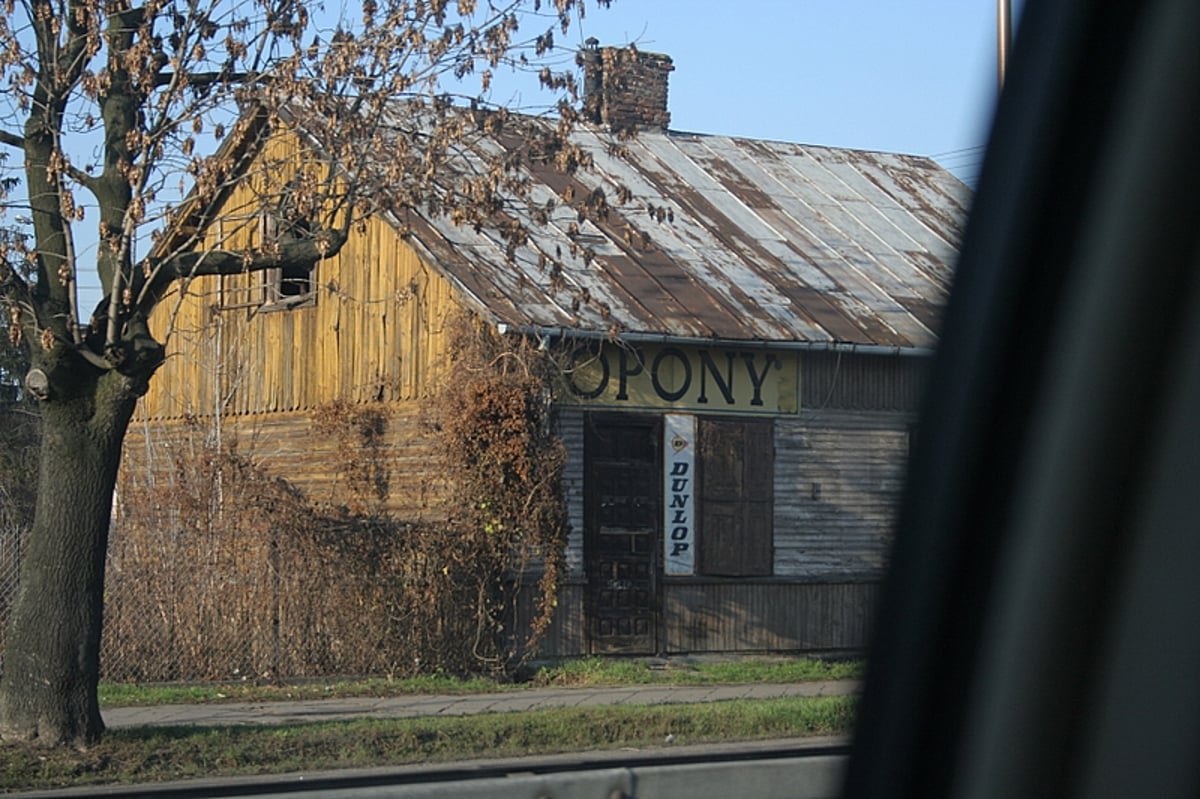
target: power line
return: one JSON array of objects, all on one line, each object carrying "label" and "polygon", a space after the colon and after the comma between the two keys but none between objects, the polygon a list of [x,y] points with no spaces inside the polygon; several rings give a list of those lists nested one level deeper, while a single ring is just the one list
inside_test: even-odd
[{"label": "power line", "polygon": [[983,152],[986,148],[986,144],[980,144],[956,149],[932,154],[928,157],[939,159],[962,154]]}]

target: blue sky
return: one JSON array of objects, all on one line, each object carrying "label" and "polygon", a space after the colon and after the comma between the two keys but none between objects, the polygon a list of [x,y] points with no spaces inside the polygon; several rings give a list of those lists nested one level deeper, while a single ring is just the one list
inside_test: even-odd
[{"label": "blue sky", "polygon": [[625,0],[615,0],[608,10],[589,9],[581,27],[560,44],[576,46],[591,35],[607,46],[635,42],[640,49],[669,54],[676,65],[670,82],[671,129],[935,156],[964,180],[975,176],[996,90],[996,0]]}]

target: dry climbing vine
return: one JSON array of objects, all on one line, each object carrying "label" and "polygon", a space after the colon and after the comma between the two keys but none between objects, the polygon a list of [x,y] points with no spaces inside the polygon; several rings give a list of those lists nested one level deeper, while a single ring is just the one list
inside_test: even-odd
[{"label": "dry climbing vine", "polygon": [[[553,429],[551,406],[552,364],[530,340],[520,337],[502,337],[486,327],[466,319],[459,321],[449,378],[442,389],[440,430],[449,474],[461,498],[453,521],[480,567],[475,655],[508,672],[530,652],[551,621],[565,554],[566,513],[561,484],[566,451]],[[527,615],[520,629],[513,629],[517,618]]]},{"label": "dry climbing vine", "polygon": [[410,505],[394,495],[403,483],[395,450],[399,437],[417,434],[400,426],[386,403],[331,403],[312,412],[313,444],[334,452],[327,464],[334,502],[316,502],[282,478],[268,472],[251,451],[215,444],[202,424],[187,424],[155,443],[159,468],[125,472],[110,561],[105,658],[108,679],[265,679],[355,673],[411,674],[432,672],[513,674],[531,653],[550,623],[563,567],[566,533],[565,508],[560,488],[565,452],[552,427],[550,386],[553,369],[545,355],[525,340],[501,337],[465,319],[456,323],[450,376],[428,401],[428,447],[445,454],[422,465],[422,480],[447,488],[451,510],[414,520],[388,509]]}]

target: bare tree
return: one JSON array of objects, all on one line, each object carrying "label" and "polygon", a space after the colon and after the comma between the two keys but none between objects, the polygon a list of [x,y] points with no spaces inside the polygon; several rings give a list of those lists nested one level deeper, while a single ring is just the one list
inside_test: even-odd
[{"label": "bare tree", "polygon": [[[194,277],[306,267],[337,252],[359,219],[383,206],[396,213],[415,206],[471,224],[496,212],[501,198],[521,196],[509,164],[496,163],[467,178],[440,182],[441,168],[465,136],[499,132],[516,119],[487,101],[492,77],[506,67],[537,69],[544,85],[573,94],[570,76],[536,66],[583,11],[582,0],[361,0],[352,18],[335,18],[300,0],[6,0],[0,22],[0,144],[23,156],[22,185],[0,194],[0,207],[30,217],[31,243],[6,242],[0,250],[0,294],[31,356],[24,388],[39,401],[44,432],[34,525],[9,626],[0,696],[0,735],[54,745],[94,741],[104,730],[97,703],[105,554],[113,489],[128,419],[163,359],[164,345],[149,328],[151,313],[164,298]],[[232,225],[215,241],[211,216],[234,180],[247,180],[243,170],[265,137],[287,127],[304,131],[305,166],[285,181],[258,181],[262,210],[255,232]],[[546,126],[526,145],[565,157],[545,131],[564,133],[574,117],[563,100],[560,127]],[[80,314],[78,285],[94,272],[104,297],[89,317]],[[456,97],[446,90],[470,85]]]}]

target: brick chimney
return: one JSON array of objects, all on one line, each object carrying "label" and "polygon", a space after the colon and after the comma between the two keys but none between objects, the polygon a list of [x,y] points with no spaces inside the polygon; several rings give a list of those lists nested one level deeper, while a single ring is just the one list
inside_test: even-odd
[{"label": "brick chimney", "polygon": [[634,47],[600,47],[596,38],[588,38],[578,60],[584,71],[584,117],[594,123],[605,125],[615,131],[638,129],[667,129],[670,119],[667,103],[669,73],[674,69],[671,58],[665,55],[639,51]]}]

